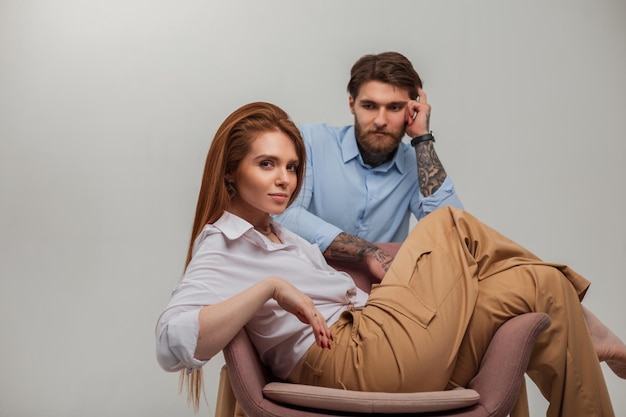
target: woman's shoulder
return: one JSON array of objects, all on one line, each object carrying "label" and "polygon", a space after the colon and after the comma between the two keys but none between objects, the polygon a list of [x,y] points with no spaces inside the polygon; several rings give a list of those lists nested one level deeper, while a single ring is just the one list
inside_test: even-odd
[{"label": "woman's shoulder", "polygon": [[225,212],[218,220],[213,223],[206,224],[196,238],[194,242],[194,252],[207,243],[210,242],[212,246],[218,244],[218,242],[223,242],[224,246],[228,240],[235,240],[241,236],[252,227],[249,223],[238,217],[228,212]]}]

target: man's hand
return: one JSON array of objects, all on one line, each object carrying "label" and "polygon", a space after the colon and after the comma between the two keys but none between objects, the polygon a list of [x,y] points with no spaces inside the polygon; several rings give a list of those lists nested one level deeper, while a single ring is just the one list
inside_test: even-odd
[{"label": "man's hand", "polygon": [[382,280],[385,274],[393,261],[393,257],[374,244],[359,237],[343,232],[336,237],[328,248],[324,252],[324,256],[328,259],[337,260],[345,262],[362,263],[376,279]]},{"label": "man's hand", "polygon": [[[415,148],[417,163],[419,187],[421,192],[424,197],[428,197],[434,193],[441,187],[447,176],[446,172],[442,164],[437,155],[432,141],[427,141],[416,144]],[[407,135],[413,138],[430,133],[430,128],[429,123],[431,108],[427,101],[427,97],[423,90],[419,87],[418,92],[418,99],[409,101],[407,105],[406,116],[407,121],[405,130]]]},{"label": "man's hand", "polygon": [[412,100],[407,103],[406,112],[406,134],[412,138],[430,133],[429,120],[430,122],[431,107],[427,101],[427,97],[423,90],[419,87],[418,92],[418,96],[417,100]]},{"label": "man's hand", "polygon": [[364,260],[370,272],[374,277],[380,281],[382,281],[392,262],[394,258],[378,247],[374,245],[376,249],[368,253]]}]

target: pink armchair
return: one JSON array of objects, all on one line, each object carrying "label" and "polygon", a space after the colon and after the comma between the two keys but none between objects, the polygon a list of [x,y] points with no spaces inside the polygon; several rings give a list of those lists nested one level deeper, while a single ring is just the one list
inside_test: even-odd
[{"label": "pink armchair", "polygon": [[[287,383],[274,377],[261,362],[245,330],[241,331],[223,351],[226,364],[221,373],[216,409],[216,417],[246,416],[251,417],[320,417],[383,414],[392,415],[433,416],[506,417],[513,411],[519,396],[519,411],[524,415],[526,404],[524,374],[536,337],[550,325],[550,317],[543,313],[527,313],[509,320],[501,326],[494,336],[484,357],[478,373],[466,388],[438,392],[396,393],[360,392]],[[350,264],[334,263],[333,267],[350,273],[359,287],[368,290],[371,284],[366,271],[356,269]],[[395,254],[400,244],[380,244],[389,253]]]}]

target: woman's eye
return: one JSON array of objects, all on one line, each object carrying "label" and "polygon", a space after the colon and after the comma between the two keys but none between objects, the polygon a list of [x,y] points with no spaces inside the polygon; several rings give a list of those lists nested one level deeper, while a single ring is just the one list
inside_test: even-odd
[{"label": "woman's eye", "polygon": [[259,163],[262,168],[268,168],[272,167],[272,162],[270,161],[263,161]]},{"label": "woman's eye", "polygon": [[296,172],[298,167],[298,166],[294,164],[290,165],[289,164],[287,168],[289,171]]}]

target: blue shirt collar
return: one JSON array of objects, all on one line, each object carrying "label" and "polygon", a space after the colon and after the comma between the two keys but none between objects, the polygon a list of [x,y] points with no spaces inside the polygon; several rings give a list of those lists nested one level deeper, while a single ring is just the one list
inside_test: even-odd
[{"label": "blue shirt collar", "polygon": [[[369,165],[365,164],[359,151],[356,140],[355,133],[355,128],[353,124],[349,129],[346,130],[344,135],[341,140],[341,144],[342,156],[344,164],[356,158],[363,167],[368,169],[372,169]],[[393,167],[397,169],[399,173],[403,174],[406,169],[407,158],[404,155],[407,150],[406,146],[401,143],[398,150],[392,159],[384,164],[373,169],[373,170],[387,172]]]}]

